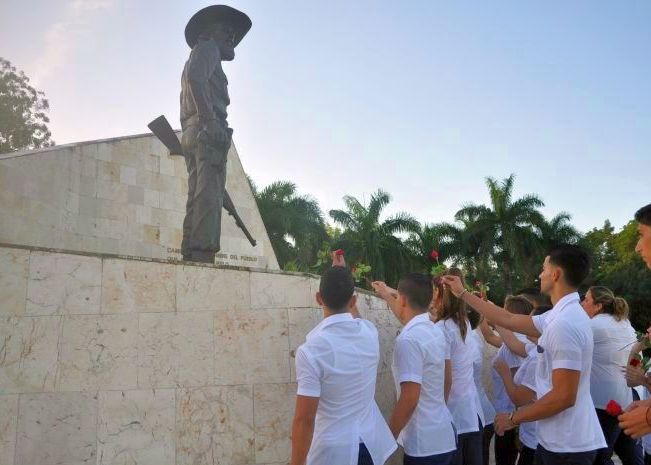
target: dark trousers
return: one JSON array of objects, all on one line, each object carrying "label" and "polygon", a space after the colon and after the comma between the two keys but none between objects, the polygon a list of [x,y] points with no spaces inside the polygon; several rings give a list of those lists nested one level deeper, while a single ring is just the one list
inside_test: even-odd
[{"label": "dark trousers", "polygon": [[214,254],[220,250],[221,220],[226,178],[226,170],[227,156],[229,147],[224,147],[217,148],[201,142],[191,143],[186,141],[196,141],[193,131],[197,129],[192,127],[184,130],[183,146],[188,176],[188,195],[186,205],[186,214],[183,225],[182,255],[186,258],[192,258],[198,261],[205,261],[214,262]]},{"label": "dark trousers", "polygon": [[[614,449],[615,454],[619,457],[622,462],[622,465],[642,465],[645,460],[643,447],[640,440],[636,440],[621,432],[615,442]],[[639,396],[636,390],[632,389],[633,400],[640,400]]]},{"label": "dark trousers", "polygon": [[479,431],[459,434],[457,441],[457,449],[453,465],[483,465],[483,454],[482,450],[483,442],[483,427],[478,416],[478,421]]},{"label": "dark trousers", "polygon": [[518,461],[516,465],[536,465],[535,455],[536,457],[536,450],[528,447],[524,445],[522,445],[520,452]]},{"label": "dark trousers", "polygon": [[518,456],[518,452],[516,443],[517,435],[517,430],[513,429],[505,432],[503,436],[496,435],[494,444],[495,454],[495,461],[496,465],[515,465]]},{"label": "dark trousers", "polygon": [[613,465],[612,456],[615,444],[621,432],[617,417],[612,416],[602,409],[596,409],[596,411],[605,439],[607,445],[605,448],[597,450],[597,455],[594,464],[597,465]]},{"label": "dark trousers", "polygon": [[374,465],[373,461],[369,452],[365,444],[361,443],[360,443],[359,447],[358,460],[358,465]]},{"label": "dark trousers", "polygon": [[644,465],[651,465],[651,455],[645,453],[644,456]]},{"label": "dark trousers", "polygon": [[548,451],[540,445],[539,445],[536,451],[536,457],[537,465],[592,465],[597,455],[597,450],[593,451],[570,453],[560,453]]},{"label": "dark trousers", "polygon": [[413,457],[406,454],[404,456],[403,465],[453,465],[456,458],[456,451],[451,451],[451,452],[440,454],[424,457]]},{"label": "dark trousers", "polygon": [[483,432],[483,445],[482,449],[483,461],[483,465],[490,465],[490,446],[492,438],[494,435],[494,427],[492,424],[484,427]]}]

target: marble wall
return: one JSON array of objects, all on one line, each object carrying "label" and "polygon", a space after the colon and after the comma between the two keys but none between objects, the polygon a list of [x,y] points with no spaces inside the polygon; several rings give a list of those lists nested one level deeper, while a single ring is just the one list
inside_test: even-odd
[{"label": "marble wall", "polygon": [[[290,449],[290,430],[295,394],[294,353],[322,316],[313,299],[319,282],[315,276],[163,262],[58,253],[24,248],[0,248],[0,465],[201,465],[206,464],[254,465],[288,464]],[[376,400],[386,416],[396,400],[390,369],[392,347],[399,326],[382,301],[360,291],[358,298],[361,314],[375,323],[380,333],[381,353]],[[398,453],[390,463],[399,463]]]},{"label": "marble wall", "polygon": [[[184,159],[178,156],[170,157],[164,146],[151,134],[79,143],[37,150],[0,155],[0,243],[35,246],[58,249],[163,259],[180,258],[180,248],[187,190],[187,175]],[[252,247],[233,219],[224,210],[222,220],[222,249],[217,257],[218,264],[277,269],[278,264],[234,144],[228,154],[227,175],[227,188],[244,223],[258,243]]]}]

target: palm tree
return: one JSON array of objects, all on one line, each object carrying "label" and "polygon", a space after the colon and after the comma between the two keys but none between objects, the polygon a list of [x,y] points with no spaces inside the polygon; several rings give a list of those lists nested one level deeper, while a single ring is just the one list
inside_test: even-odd
[{"label": "palm tree", "polygon": [[288,181],[277,181],[267,186],[260,192],[250,180],[261,216],[266,228],[273,248],[281,268],[301,269],[306,270],[314,263],[321,244],[327,237],[323,216],[317,201],[308,196],[298,195],[296,185]]},{"label": "palm tree", "polygon": [[512,198],[515,175],[512,175],[500,182],[490,177],[486,179],[490,197],[490,206],[468,204],[458,211],[455,217],[458,221],[472,221],[472,230],[468,232],[473,236],[477,244],[481,244],[485,255],[490,247],[492,258],[498,267],[507,293],[513,292],[513,280],[517,277],[516,271],[522,268],[527,256],[536,248],[538,238],[536,234],[545,223],[545,219],[538,209],[544,205],[543,201],[535,195],[528,195],[516,200]]},{"label": "palm tree", "polygon": [[412,216],[405,213],[398,213],[380,222],[381,212],[390,203],[390,194],[378,189],[372,196],[368,205],[364,205],[357,198],[350,196],[343,197],[346,210],[330,210],[330,217],[343,228],[339,244],[346,250],[348,259],[351,263],[360,262],[370,265],[372,269],[371,274],[376,279],[382,279],[392,283],[396,282],[403,273],[409,269],[411,258],[409,250],[397,235],[404,233],[417,233],[420,229],[420,225]]},{"label": "palm tree", "polygon": [[560,244],[575,243],[581,238],[581,234],[572,226],[570,222],[572,217],[569,213],[561,212],[548,221],[543,222],[540,226],[540,238],[541,246],[544,252]]}]

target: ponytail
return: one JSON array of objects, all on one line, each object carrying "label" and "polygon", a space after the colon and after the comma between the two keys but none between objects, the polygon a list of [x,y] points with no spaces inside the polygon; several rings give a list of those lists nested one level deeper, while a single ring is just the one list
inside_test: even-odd
[{"label": "ponytail", "polygon": [[620,297],[616,297],[614,300],[614,311],[613,315],[617,321],[621,321],[621,320],[629,318],[629,308],[628,304],[626,300]]},{"label": "ponytail", "polygon": [[621,321],[629,318],[629,306],[625,299],[619,297],[615,297],[614,293],[608,288],[604,286],[595,286],[590,287],[589,291],[595,304],[601,304],[602,308],[600,313],[612,315],[616,321]]}]

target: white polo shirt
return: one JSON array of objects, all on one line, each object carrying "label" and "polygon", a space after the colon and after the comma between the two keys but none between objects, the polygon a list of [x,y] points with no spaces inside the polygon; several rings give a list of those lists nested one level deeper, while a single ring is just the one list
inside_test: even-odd
[{"label": "white polo shirt", "polygon": [[392,367],[396,390],[399,396],[402,382],[413,382],[421,385],[420,396],[416,407],[409,421],[399,435],[398,442],[410,457],[423,457],[450,452],[456,450],[456,434],[454,430],[452,417],[445,402],[444,389],[445,360],[450,358],[449,348],[443,332],[431,321],[429,313],[424,313],[411,319],[396,339]]},{"label": "white polo shirt", "polygon": [[[538,356],[535,344],[527,344],[528,357],[524,359],[513,379],[515,385],[521,385],[535,392],[536,392],[536,372]],[[537,422],[526,422],[519,425],[519,436],[521,443],[531,449],[536,449],[538,444],[537,433]]]},{"label": "white polo shirt", "polygon": [[590,379],[593,351],[593,336],[589,318],[579,303],[579,293],[572,293],[565,296],[557,302],[553,309],[542,315],[534,316],[533,321],[535,326],[541,334],[538,344],[540,348],[536,373],[536,389],[539,400],[552,389],[552,370],[557,369],[566,369],[580,371],[580,378],[575,405],[551,417],[538,421],[538,436],[539,444],[549,451],[558,453],[591,451],[606,447],[606,443],[599,423],[590,392]]},{"label": "white polo shirt", "polygon": [[448,401],[448,407],[452,415],[458,434],[479,431],[479,418],[483,426],[485,421],[478,392],[475,385],[473,367],[474,355],[470,323],[466,321],[467,332],[465,342],[461,337],[460,330],[456,323],[450,319],[437,321],[436,325],[442,329],[450,348],[452,375],[452,383]]},{"label": "white polo shirt", "polygon": [[485,422],[484,426],[490,425],[494,423],[494,419],[496,415],[496,411],[493,405],[490,401],[487,395],[483,384],[482,375],[483,362],[484,358],[483,355],[484,343],[476,330],[472,330],[471,337],[472,335],[471,341],[473,345],[474,356],[473,361],[473,376],[476,388],[478,392]]},{"label": "white polo shirt", "polygon": [[610,400],[615,400],[623,407],[629,405],[633,400],[631,389],[627,385],[626,380],[622,373],[622,368],[627,366],[631,345],[636,339],[635,331],[628,320],[616,321],[612,315],[606,314],[598,314],[590,320],[593,334],[594,346],[591,374],[591,393],[595,408],[604,409]]},{"label": "white polo shirt", "polygon": [[306,342],[297,349],[296,357],[297,395],[320,398],[317,411],[312,442],[307,459],[307,465],[357,465],[359,444],[364,442],[375,464],[384,464],[397,447],[395,440],[374,399],[379,352],[378,332],[373,324],[366,320],[353,318],[350,312],[327,317],[306,336]]},{"label": "white polo shirt", "polygon": [[[513,403],[509,397],[501,377],[497,372],[494,367],[491,367],[491,373],[493,384],[494,405],[496,412],[502,413],[507,412],[512,412],[515,407]],[[512,352],[506,344],[502,344],[492,361],[493,365],[497,360],[502,360],[508,365],[509,369],[519,368],[525,359]],[[525,335],[518,333],[513,333],[517,339],[526,344],[528,341]]]}]

